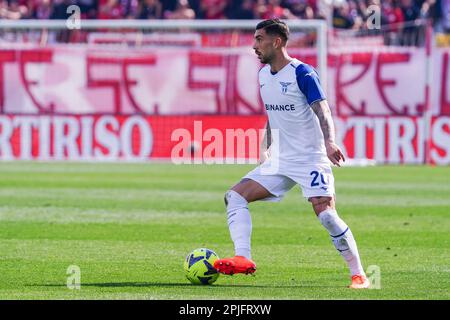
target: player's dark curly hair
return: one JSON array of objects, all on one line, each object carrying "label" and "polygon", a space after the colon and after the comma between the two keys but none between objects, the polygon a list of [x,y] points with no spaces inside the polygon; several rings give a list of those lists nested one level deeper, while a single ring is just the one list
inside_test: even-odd
[{"label": "player's dark curly hair", "polygon": [[278,19],[268,19],[258,23],[255,30],[264,29],[267,34],[271,35],[280,36],[286,43],[289,37],[289,29],[286,23]]}]

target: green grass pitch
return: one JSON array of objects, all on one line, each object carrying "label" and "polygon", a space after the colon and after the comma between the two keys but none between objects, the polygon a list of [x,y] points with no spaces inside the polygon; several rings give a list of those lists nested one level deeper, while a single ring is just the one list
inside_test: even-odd
[{"label": "green grass pitch", "polygon": [[[377,265],[381,272],[381,289],[357,291],[347,289],[349,275],[345,263],[335,250],[326,231],[321,225],[297,187],[290,191],[281,203],[258,202],[250,205],[253,222],[253,257],[259,267],[255,276],[236,275],[231,277],[221,275],[213,286],[193,286],[185,279],[182,266],[185,257],[193,248],[204,247],[212,249],[222,258],[233,254],[227,226],[223,200],[223,193],[253,167],[248,165],[229,165],[215,166],[155,164],[114,164],[2,162],[0,166],[0,299],[450,299],[450,167],[388,166],[359,168],[353,167],[335,168],[338,212],[350,226],[357,241],[364,266]],[[79,266],[81,273],[81,290],[68,290],[66,269],[71,265]]]}]

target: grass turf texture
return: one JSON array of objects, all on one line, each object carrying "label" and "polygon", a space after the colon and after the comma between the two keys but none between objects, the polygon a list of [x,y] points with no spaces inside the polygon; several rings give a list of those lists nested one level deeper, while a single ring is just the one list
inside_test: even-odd
[{"label": "grass turf texture", "polygon": [[[351,228],[356,238],[364,266],[379,265],[381,272],[381,290],[348,290],[349,278],[347,267],[297,187],[290,191],[281,203],[258,202],[250,205],[253,221],[253,257],[259,267],[256,276],[236,275],[232,277],[221,275],[213,286],[193,286],[185,279],[182,266],[185,257],[193,248],[204,247],[214,249],[220,258],[234,254],[227,226],[223,200],[223,193],[247,172],[252,166],[177,166],[166,164],[106,164],[24,163],[0,163],[0,299],[450,299],[450,167],[393,167],[341,168],[335,169],[338,211]],[[78,265],[81,269],[81,290],[69,290],[66,286],[68,265]]]}]

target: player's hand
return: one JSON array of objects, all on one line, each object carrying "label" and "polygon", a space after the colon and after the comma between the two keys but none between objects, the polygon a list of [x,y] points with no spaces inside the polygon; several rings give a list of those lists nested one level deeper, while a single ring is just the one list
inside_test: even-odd
[{"label": "player's hand", "polygon": [[340,163],[341,159],[344,163],[345,162],[345,158],[342,152],[338,146],[334,143],[332,142],[329,142],[325,143],[327,155],[331,162],[335,165],[339,167],[340,167]]}]

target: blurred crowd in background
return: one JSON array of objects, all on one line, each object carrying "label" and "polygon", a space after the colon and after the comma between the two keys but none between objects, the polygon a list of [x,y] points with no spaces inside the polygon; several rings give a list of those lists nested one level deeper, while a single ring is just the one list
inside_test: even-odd
[{"label": "blurred crowd in background", "polygon": [[372,8],[377,8],[381,14],[381,32],[390,35],[385,41],[395,44],[416,44],[419,27],[423,21],[431,21],[435,31],[441,33],[450,33],[450,0],[274,0],[0,0],[0,19],[68,19],[67,8],[71,5],[79,6],[82,19],[263,19],[270,18],[293,19],[326,19],[335,30],[350,31],[368,31],[367,22],[373,12]]}]

